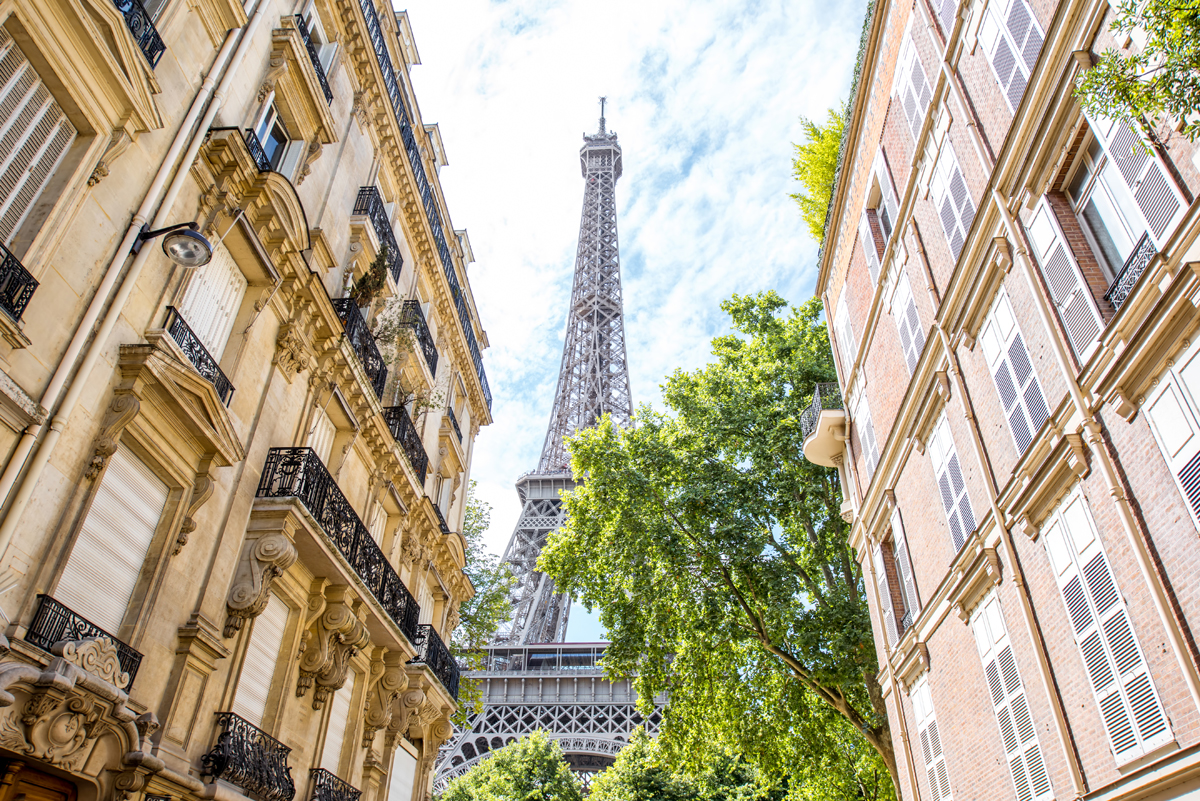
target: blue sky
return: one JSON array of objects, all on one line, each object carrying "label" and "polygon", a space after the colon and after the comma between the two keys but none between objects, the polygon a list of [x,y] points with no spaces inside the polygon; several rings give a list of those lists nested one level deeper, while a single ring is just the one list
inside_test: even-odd
[{"label": "blue sky", "polygon": [[[546,428],[560,361],[583,191],[578,159],[582,134],[597,128],[598,95],[608,96],[607,127],[619,134],[625,170],[617,188],[627,342],[634,402],[660,405],[660,383],[677,366],[692,370],[708,362],[710,339],[729,329],[719,301],[728,297],[773,288],[796,303],[812,295],[817,245],[808,238],[792,199],[791,143],[802,138],[799,115],[820,119],[848,94],[865,4],[764,0],[614,0],[603,2],[526,0],[420,0],[407,6],[422,64],[412,70],[424,121],[439,124],[449,163],[440,174],[455,228],[467,228],[476,258],[469,279],[491,347],[483,354],[494,396],[494,423],[479,434],[472,469],[480,494],[493,508],[489,547],[502,553],[521,509],[513,485],[517,476],[536,466]],[[599,640],[596,620],[577,606],[571,620],[571,639]]]}]

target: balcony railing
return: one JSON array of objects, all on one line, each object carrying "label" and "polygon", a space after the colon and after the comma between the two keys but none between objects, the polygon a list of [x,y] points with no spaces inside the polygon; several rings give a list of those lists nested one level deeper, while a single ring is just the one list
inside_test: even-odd
[{"label": "balcony railing", "polygon": [[296,25],[300,33],[327,103],[331,104],[333,96],[325,71],[305,21],[302,15],[295,15]]},{"label": "balcony railing", "polygon": [[409,114],[404,101],[374,4],[374,0],[359,0],[370,40],[383,79],[383,83],[395,116],[426,215],[467,343],[485,400],[490,411],[492,404],[492,398],[470,316],[444,233],[444,227],[434,193],[423,164],[420,148],[413,132]]},{"label": "balcony railing", "polygon": [[172,306],[167,306],[168,315],[165,327],[172,338],[188,358],[200,375],[212,384],[221,400],[225,405],[229,404],[234,388],[217,363],[185,321],[177,309]]},{"label": "balcony railing", "polygon": [[257,493],[260,498],[295,497],[301,501],[320,525],[326,536],[339,551],[393,621],[412,642],[417,635],[419,607],[358,516],[316,453],[310,448],[273,448],[268,453]]},{"label": "balcony railing", "polygon": [[460,669],[449,650],[432,626],[428,624],[423,624],[419,627],[418,638],[414,643],[418,651],[417,656],[408,664],[424,664],[431,670],[450,695],[457,701],[459,687]]},{"label": "balcony railing", "polygon": [[385,407],[383,414],[385,420],[393,437],[404,452],[419,481],[423,482],[427,471],[429,459],[422,442],[420,436],[407,411],[403,406]]},{"label": "balcony railing", "polygon": [[151,17],[139,0],[113,0],[115,8],[121,12],[124,17],[127,28],[152,69],[156,67],[166,48],[157,30]]},{"label": "balcony railing", "polygon": [[1157,249],[1147,233],[1143,233],[1136,246],[1124,265],[1122,270],[1109,289],[1105,296],[1115,310],[1119,310],[1121,306],[1130,295],[1144,271],[1157,253]]},{"label": "balcony railing", "polygon": [[15,321],[19,321],[32,296],[39,284],[20,262],[4,245],[0,243],[0,307]]},{"label": "balcony railing", "polygon": [[843,408],[841,393],[837,384],[832,382],[817,384],[814,390],[813,399],[809,407],[802,413],[800,422],[802,439],[807,439],[812,433],[816,427],[822,410],[839,409]]},{"label": "balcony railing", "polygon": [[382,399],[388,371],[373,336],[359,310],[351,297],[333,300],[334,308],[344,327],[346,336],[359,359],[365,371],[377,398]]},{"label": "balcony railing", "polygon": [[259,139],[253,130],[247,129],[244,133],[244,139],[250,154],[256,163],[260,172],[269,172],[272,168],[270,161],[265,152]]},{"label": "balcony railing", "polygon": [[417,300],[407,300],[403,302],[402,309],[401,324],[412,327],[417,343],[420,347],[426,364],[431,375],[436,375],[438,360],[438,352],[430,332],[420,304]]},{"label": "balcony railing", "polygon": [[463,435],[455,414],[452,408],[447,408],[446,412],[448,418],[460,444],[462,443]]},{"label": "balcony railing", "polygon": [[450,530],[442,512],[438,505],[431,499],[427,498],[438,522],[440,531],[444,535],[448,535]]},{"label": "balcony railing", "polygon": [[380,243],[388,245],[389,259],[388,268],[394,280],[398,281],[403,264],[396,238],[388,217],[387,210],[376,186],[366,186],[359,189],[353,210],[353,215],[361,215],[369,217]]},{"label": "balcony railing", "polygon": [[122,672],[128,674],[129,682],[124,689],[128,690],[132,685],[140,666],[142,654],[73,611],[49,595],[39,594],[38,598],[39,604],[24,640],[49,652],[57,642],[104,637],[112,641],[116,647]]},{"label": "balcony railing", "polygon": [[296,792],[288,761],[290,749],[238,715],[228,712],[219,712],[216,721],[223,729],[213,749],[202,757],[202,774],[230,782],[266,801],[291,801]]},{"label": "balcony railing", "polygon": [[361,795],[361,791],[325,769],[312,769],[309,774],[313,780],[313,791],[310,801],[357,801]]}]

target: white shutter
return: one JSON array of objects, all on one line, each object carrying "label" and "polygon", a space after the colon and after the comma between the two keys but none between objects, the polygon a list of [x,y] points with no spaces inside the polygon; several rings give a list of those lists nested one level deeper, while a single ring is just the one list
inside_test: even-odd
[{"label": "white shutter", "polygon": [[1133,196],[1144,218],[1154,242],[1160,250],[1185,212],[1185,205],[1175,185],[1141,135],[1127,119],[1117,121],[1099,119],[1089,120],[1096,134]]},{"label": "white shutter", "polygon": [[320,767],[335,775],[339,775],[341,755],[348,727],[354,689],[357,675],[351,670],[344,685],[332,695],[325,740],[322,752]]},{"label": "white shutter", "polygon": [[422,580],[417,599],[418,606],[420,611],[419,620],[419,624],[429,624],[433,622],[434,606],[434,599],[427,580]]},{"label": "white shutter", "polygon": [[974,530],[976,523],[947,418],[944,411],[930,437],[929,450],[955,550],[960,550],[966,539]]},{"label": "white shutter", "polygon": [[914,372],[925,344],[924,336],[907,273],[901,268],[891,306],[891,313],[896,324],[905,358],[910,375]]},{"label": "white shutter", "polygon": [[864,209],[860,218],[859,231],[860,239],[865,256],[868,268],[873,284],[878,282],[880,265],[878,252],[869,218],[869,210]]},{"label": "white shutter", "polygon": [[168,486],[126,448],[119,448],[110,459],[54,593],[56,599],[112,635],[117,636],[142,569],[168,496]]},{"label": "white shutter", "polygon": [[920,611],[920,606],[911,557],[908,549],[902,521],[899,509],[893,509],[890,522],[893,538],[894,559],[900,579],[902,592],[906,605],[906,614],[909,618],[909,623],[914,622]]},{"label": "white shutter", "polygon": [[900,103],[914,141],[918,139],[932,95],[931,89],[912,38],[911,27],[906,33],[902,46],[900,58],[897,63],[898,74],[896,83],[900,98]]},{"label": "white shutter", "polygon": [[328,466],[330,453],[336,433],[336,427],[324,409],[319,409],[315,412],[307,446],[314,450],[322,463]]},{"label": "white shutter", "polygon": [[1080,652],[1118,764],[1123,764],[1170,741],[1173,737],[1139,644],[1083,496],[1077,487],[1047,524],[1044,539]]},{"label": "white shutter", "polygon": [[1093,351],[1104,324],[1084,278],[1059,228],[1056,217],[1047,200],[1043,198],[1028,229],[1040,265],[1061,320],[1066,329],[1073,348],[1081,361],[1086,361]]},{"label": "white shutter", "polygon": [[895,645],[898,639],[896,612],[893,604],[883,551],[881,544],[877,543],[873,546],[873,559],[881,619],[884,627],[886,641],[889,646]]},{"label": "white shutter", "polygon": [[910,697],[913,705],[928,784],[930,798],[934,801],[948,801],[952,796],[938,726],[926,675],[918,681]]},{"label": "white shutter", "polygon": [[834,321],[834,328],[843,364],[843,370],[847,379],[853,366],[857,348],[849,316],[846,298],[846,288],[843,287],[836,309],[836,315]]},{"label": "white shutter", "polygon": [[948,139],[943,142],[931,183],[932,197],[948,244],[955,259],[960,255],[974,218],[975,209],[951,144]]},{"label": "white shutter", "polygon": [[1028,4],[1023,0],[1000,0],[987,8],[980,29],[979,38],[1011,111],[1015,112],[1022,98],[1043,43],[1043,34]]},{"label": "white shutter", "polygon": [[236,714],[256,726],[261,726],[282,644],[289,611],[288,605],[272,592],[263,612],[254,619],[250,638],[241,670],[232,710]]},{"label": "white shutter", "polygon": [[858,434],[865,465],[866,478],[869,482],[878,463],[879,453],[876,437],[873,426],[865,393],[860,392],[853,419],[854,426]]},{"label": "white shutter", "polygon": [[387,513],[380,502],[375,501],[372,506],[371,525],[370,523],[369,532],[372,538],[377,544],[381,544],[387,521]]},{"label": "white shutter", "polygon": [[1200,521],[1200,403],[1200,346],[1194,345],[1178,361],[1176,366],[1167,371],[1160,379],[1159,386],[1147,399],[1143,407],[1162,453],[1188,504],[1194,519]]},{"label": "white shutter", "polygon": [[1018,801],[1036,801],[1053,798],[1053,791],[1047,774],[1034,723],[1029,709],[1025,690],[1017,668],[997,593],[993,592],[990,597],[978,606],[971,621],[995,714],[998,723]]},{"label": "white shutter", "polygon": [[386,801],[411,801],[416,777],[417,760],[401,746],[396,746],[389,781]]},{"label": "white shutter", "polygon": [[876,154],[873,169],[880,191],[880,200],[878,208],[878,216],[880,228],[886,247],[896,227],[898,217],[899,205],[884,151],[882,146]]},{"label": "white shutter", "polygon": [[933,5],[936,11],[938,19],[945,34],[948,38],[952,30],[957,9],[957,0],[933,0]]},{"label": "white shutter", "polygon": [[30,63],[8,33],[0,27],[0,243],[7,244],[22,223],[74,140],[76,132]]},{"label": "white shutter", "polygon": [[247,287],[247,281],[226,247],[220,244],[215,247],[211,261],[195,270],[180,305],[180,311],[186,323],[201,341],[214,359],[219,361],[233,326]]},{"label": "white shutter", "polygon": [[1047,404],[1016,321],[1005,289],[1001,288],[980,336],[980,341],[1002,403],[1018,453],[1023,454],[1048,416]]}]

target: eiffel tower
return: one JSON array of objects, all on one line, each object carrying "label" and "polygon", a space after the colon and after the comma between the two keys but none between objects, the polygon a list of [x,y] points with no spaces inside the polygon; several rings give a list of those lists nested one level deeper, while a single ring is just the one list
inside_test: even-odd
[{"label": "eiffel tower", "polygon": [[628,425],[632,412],[623,321],[615,189],[622,172],[622,156],[616,133],[607,132],[602,98],[598,133],[584,135],[580,156],[584,195],[572,293],[560,372],[548,429],[537,469],[521,476],[516,485],[523,508],[503,558],[516,578],[512,621],[494,635],[486,670],[467,674],[482,681],[484,709],[443,748],[435,782],[438,791],[494,750],[534,730],[543,729],[559,742],[570,765],[586,786],[594,774],[610,764],[637,724],[654,734],[660,721],[657,712],[644,722],[635,709],[636,695],[629,681],[609,682],[597,666],[605,643],[565,643],[571,596],[557,590],[550,578],[538,571],[535,564],[549,534],[563,524],[565,513],[558,493],[574,487],[564,438],[593,425],[605,412],[619,425]]}]

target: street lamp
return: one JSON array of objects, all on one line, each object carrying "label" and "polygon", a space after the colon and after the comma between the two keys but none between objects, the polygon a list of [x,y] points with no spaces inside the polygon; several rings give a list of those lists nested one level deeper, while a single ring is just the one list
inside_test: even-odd
[{"label": "street lamp", "polygon": [[164,253],[172,262],[190,270],[208,263],[213,256],[213,247],[205,237],[198,232],[198,225],[195,221],[174,225],[150,231],[148,225],[144,225],[132,248],[132,253],[136,255],[146,241],[165,234],[162,245]]}]

